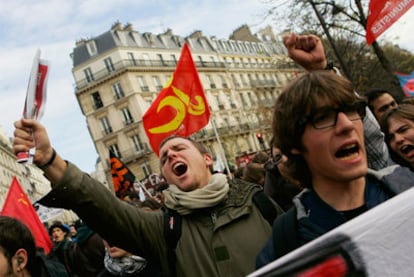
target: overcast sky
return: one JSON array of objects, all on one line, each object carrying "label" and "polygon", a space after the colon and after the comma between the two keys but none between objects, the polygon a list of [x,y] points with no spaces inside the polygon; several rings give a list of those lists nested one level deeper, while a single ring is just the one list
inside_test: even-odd
[{"label": "overcast sky", "polygon": [[[1,67],[0,82],[1,110],[0,125],[7,135],[12,136],[13,130],[13,122],[21,117],[32,60],[37,49],[41,49],[43,58],[49,60],[51,65],[48,83],[48,93],[45,113],[41,121],[48,130],[51,141],[57,151],[65,158],[73,162],[86,172],[92,172],[98,157],[92,142],[74,93],[74,80],[71,73],[72,63],[70,56],[77,40],[96,36],[109,30],[114,22],[119,21],[123,24],[132,23],[136,31],[161,33],[170,27],[176,35],[186,36],[196,30],[201,30],[205,35],[228,39],[229,34],[243,24],[248,24],[253,31],[270,24],[275,32],[282,31],[279,24],[270,21],[264,22],[262,18],[269,5],[262,0],[149,0],[45,0],[41,1],[31,0],[0,1],[0,63]],[[379,39],[393,38],[400,46],[414,52],[414,38],[411,33],[414,28],[414,9],[410,10]]]}]

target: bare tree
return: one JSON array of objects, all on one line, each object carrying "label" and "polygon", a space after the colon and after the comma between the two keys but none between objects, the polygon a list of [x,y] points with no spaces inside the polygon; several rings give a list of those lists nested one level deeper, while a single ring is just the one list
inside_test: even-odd
[{"label": "bare tree", "polygon": [[[349,65],[350,61],[346,59],[348,49],[343,47],[338,47],[335,43],[336,40],[341,40],[346,39],[352,43],[360,45],[358,53],[362,55],[371,55],[372,51],[379,63],[376,65],[382,67],[388,77],[387,80],[398,86],[398,80],[393,74],[396,69],[394,64],[388,59],[380,45],[375,40],[371,47],[362,47],[365,43],[365,32],[367,21],[368,1],[354,0],[269,0],[266,2],[274,4],[273,8],[269,10],[268,16],[273,18],[279,24],[284,21],[288,23],[283,28],[300,33],[307,32],[315,33],[327,39],[331,55],[333,54],[336,60],[347,77],[354,82],[355,74],[352,72],[355,67]],[[352,56],[358,56],[355,52]]]}]

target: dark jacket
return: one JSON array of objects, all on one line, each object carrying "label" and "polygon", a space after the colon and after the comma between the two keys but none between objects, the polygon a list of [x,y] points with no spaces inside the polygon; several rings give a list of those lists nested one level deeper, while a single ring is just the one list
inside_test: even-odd
[{"label": "dark jacket", "polygon": [[[306,189],[294,198],[294,202],[295,206],[289,211],[275,220],[272,230],[272,234],[265,246],[259,254],[256,261],[257,268],[261,267],[335,228],[348,220],[344,215],[334,209],[326,203],[312,190]],[[395,165],[383,169],[379,171],[369,170],[366,180],[365,195],[365,205],[368,210],[380,204],[396,194],[400,193],[412,187],[414,183],[414,173],[406,168]],[[295,215],[294,224],[287,224],[292,221],[286,217]],[[286,242],[290,242],[288,246]]]},{"label": "dark jacket", "polygon": [[73,244],[72,251],[72,274],[83,277],[94,277],[104,270],[104,263],[105,249],[102,238],[96,233],[87,226],[83,224],[78,230],[78,237],[77,242]]},{"label": "dark jacket", "polygon": [[43,252],[37,251],[36,254],[34,263],[34,267],[31,273],[31,276],[46,277],[67,277],[69,276],[66,270],[64,265],[55,259],[47,257]]},{"label": "dark jacket", "polygon": [[65,236],[64,240],[58,243],[54,244],[54,245],[48,256],[49,259],[60,261],[59,262],[64,265],[68,273],[72,272],[71,271],[71,266],[72,262],[71,260],[72,242],[66,237]]},{"label": "dark jacket", "polygon": [[[238,180],[230,181],[230,189],[226,200],[212,208],[196,210],[190,214],[182,217],[182,234],[176,249],[177,257],[177,276],[244,276],[255,270],[255,257],[271,234],[271,227],[252,200],[254,194],[263,188],[259,185],[255,185]],[[40,201],[47,206],[66,208],[75,211],[91,228],[97,232],[110,243],[157,264],[161,264],[162,272],[168,275],[169,271],[167,256],[167,249],[164,236],[163,212],[149,212],[138,209],[123,201],[118,199],[107,189],[97,181],[81,171],[69,162],[68,167],[60,183],[52,185],[53,190]],[[275,206],[281,214],[281,209]]]},{"label": "dark jacket", "polygon": [[298,186],[289,182],[283,177],[278,169],[275,165],[268,163],[266,166],[265,180],[264,185],[264,192],[280,205],[283,210],[286,211],[293,206],[292,200],[294,196],[300,193],[302,189]]}]

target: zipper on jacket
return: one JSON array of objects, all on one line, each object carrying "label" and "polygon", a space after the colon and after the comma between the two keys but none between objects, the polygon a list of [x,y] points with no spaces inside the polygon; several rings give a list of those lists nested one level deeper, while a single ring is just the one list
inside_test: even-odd
[{"label": "zipper on jacket", "polygon": [[217,217],[217,215],[215,211],[211,213],[211,217],[213,225],[213,229],[215,224],[216,223]]}]

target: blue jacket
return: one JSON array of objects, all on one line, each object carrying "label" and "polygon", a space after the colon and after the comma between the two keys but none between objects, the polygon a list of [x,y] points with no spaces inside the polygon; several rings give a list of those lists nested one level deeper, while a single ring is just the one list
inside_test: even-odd
[{"label": "blue jacket", "polygon": [[[289,211],[275,220],[272,230],[272,234],[264,247],[257,257],[256,262],[256,267],[259,268],[271,262],[295,249],[320,236],[342,224],[349,220],[341,213],[334,209],[326,203],[311,189],[306,189],[299,194],[293,199],[294,205]],[[372,208],[385,201],[391,197],[412,187],[414,182],[414,172],[407,168],[397,165],[393,165],[378,171],[369,170],[366,177],[365,196],[365,206],[367,210]]]}]

